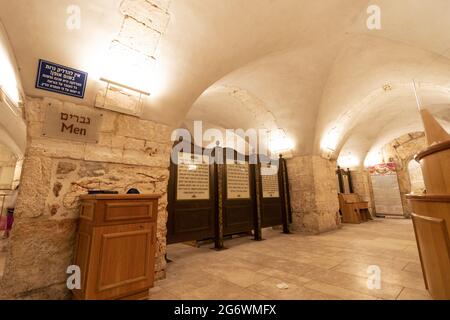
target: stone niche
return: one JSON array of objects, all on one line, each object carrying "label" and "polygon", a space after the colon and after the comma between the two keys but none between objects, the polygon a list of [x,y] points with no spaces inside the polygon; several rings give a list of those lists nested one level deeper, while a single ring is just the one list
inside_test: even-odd
[{"label": "stone niche", "polygon": [[[155,275],[157,280],[165,277],[166,228],[167,214],[167,185],[168,181],[171,145],[170,139],[172,128],[164,125],[113,112],[102,110],[103,117],[98,144],[83,143],[43,138],[41,134],[46,108],[53,105],[59,105],[63,102],[51,99],[27,99],[25,106],[26,121],[28,130],[28,140],[21,181],[21,186],[15,214],[16,219],[9,245],[5,273],[0,283],[0,298],[49,299],[63,299],[71,297],[66,287],[66,270],[72,261],[75,235],[79,212],[79,196],[87,193],[88,189],[101,189],[114,190],[124,194],[129,188],[138,188],[142,193],[163,195],[159,203]],[[90,108],[85,106],[74,106],[78,108]]]}]

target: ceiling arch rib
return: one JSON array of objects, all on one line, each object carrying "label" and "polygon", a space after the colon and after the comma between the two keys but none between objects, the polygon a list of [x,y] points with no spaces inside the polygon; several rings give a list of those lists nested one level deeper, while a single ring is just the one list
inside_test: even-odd
[{"label": "ceiling arch rib", "polygon": [[[377,141],[381,128],[390,131],[392,117],[402,116],[402,112],[387,112],[384,105],[407,112],[413,112],[409,103],[410,91],[399,89],[415,78],[422,84],[430,84],[436,88],[450,88],[449,79],[448,47],[450,22],[447,18],[450,6],[447,0],[435,0],[432,7],[420,0],[377,1],[382,11],[382,30],[369,31],[366,26],[368,1],[352,0],[306,1],[236,0],[213,2],[185,0],[172,2],[170,9],[171,21],[158,49],[155,72],[147,77],[153,84],[152,96],[145,107],[144,117],[175,126],[187,119],[198,118],[230,127],[259,125],[251,112],[242,112],[236,99],[230,99],[219,90],[223,87],[236,88],[245,91],[261,101],[267,111],[272,114],[278,127],[282,127],[296,142],[296,154],[320,154],[321,139],[333,128],[340,130],[335,139],[337,151],[347,145],[348,136],[362,134],[365,144],[352,143],[356,148],[371,149],[368,145]],[[83,28],[77,33],[58,27],[65,20],[52,16],[46,24],[36,23],[48,8],[37,0],[18,0],[13,6],[11,2],[1,2],[0,18],[12,36],[12,45],[16,53],[27,95],[40,96],[47,94],[36,90],[34,85],[37,58],[45,57],[89,72],[120,28],[117,1],[78,1],[84,13]],[[92,78],[88,92],[82,103],[91,105],[99,84]],[[62,13],[71,2],[67,0],[51,0],[55,10]],[[412,118],[395,124],[406,128],[420,125],[420,118]],[[428,103],[446,105],[446,96],[437,94]],[[24,39],[30,33],[37,34],[30,47]],[[393,88],[389,93],[381,90],[387,84]],[[86,57],[87,52],[94,58],[88,63]],[[62,46],[72,50],[57,50]],[[383,123],[372,119],[384,119]],[[78,47],[69,46],[76,42]]]},{"label": "ceiling arch rib", "polygon": [[[316,133],[316,148],[331,149],[337,156],[349,137],[358,134],[370,137],[369,141],[373,141],[377,135],[382,135],[392,122],[395,128],[405,133],[411,128],[421,129],[421,121],[418,113],[411,80],[416,79],[420,86],[419,93],[423,102],[428,105],[432,104],[447,103],[450,97],[450,60],[443,57],[418,48],[384,39],[364,36],[360,36],[353,39],[340,55],[336,62],[326,85],[322,99]],[[358,153],[364,152],[362,148]],[[358,131],[358,126],[363,129]]]}]

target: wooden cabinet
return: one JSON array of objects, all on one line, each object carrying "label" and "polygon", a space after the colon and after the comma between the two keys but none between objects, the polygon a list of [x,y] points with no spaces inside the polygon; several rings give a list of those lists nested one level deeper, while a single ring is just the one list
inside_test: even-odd
[{"label": "wooden cabinet", "polygon": [[339,197],[340,212],[341,210],[343,223],[358,224],[372,219],[369,210],[368,201],[361,201],[359,195],[354,193],[352,194],[347,194],[341,193],[337,196]]},{"label": "wooden cabinet", "polygon": [[74,298],[82,300],[135,299],[145,299],[148,295],[148,290],[153,286],[158,203],[159,196],[137,195],[91,195],[82,197],[80,220],[76,241],[74,264],[79,266],[81,270],[81,290],[73,290]]}]

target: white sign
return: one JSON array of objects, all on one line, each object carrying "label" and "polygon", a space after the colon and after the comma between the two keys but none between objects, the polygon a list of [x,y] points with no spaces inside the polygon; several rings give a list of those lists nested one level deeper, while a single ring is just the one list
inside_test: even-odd
[{"label": "white sign", "polygon": [[226,164],[227,182],[227,199],[250,199],[250,187],[249,170],[249,166],[248,162],[243,164]]},{"label": "white sign", "polygon": [[371,179],[373,190],[376,213],[381,214],[396,215],[403,216],[403,208],[396,170],[395,165],[393,164],[380,164],[382,165],[375,166],[369,169],[371,173]]},{"label": "white sign", "polygon": [[262,183],[262,188],[263,198],[279,198],[279,189],[278,178],[278,174],[276,173],[277,174],[265,175],[261,175]]},{"label": "white sign", "polygon": [[177,192],[177,200],[208,200],[210,197],[210,183],[209,160],[207,156],[198,155],[186,153],[179,153],[178,158]]}]

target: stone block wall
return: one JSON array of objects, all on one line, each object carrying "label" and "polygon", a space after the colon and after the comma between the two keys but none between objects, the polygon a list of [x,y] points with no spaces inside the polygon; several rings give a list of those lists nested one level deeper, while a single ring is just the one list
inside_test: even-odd
[{"label": "stone block wall", "polygon": [[[75,234],[78,220],[79,196],[87,193],[88,189],[103,189],[114,190],[124,193],[131,188],[137,188],[143,193],[163,195],[159,203],[156,260],[156,279],[164,278],[165,265],[167,206],[167,186],[168,182],[171,144],[170,137],[173,128],[164,125],[130,116],[103,110],[103,120],[100,130],[99,144],[75,142],[45,138],[41,134],[46,108],[63,103],[52,99],[28,99],[25,106],[26,119],[28,131],[28,141],[21,180],[21,186],[15,215],[16,219],[9,246],[6,269],[0,284],[0,298],[41,298],[62,299],[70,296],[65,284],[67,278],[66,269],[72,263]],[[89,108],[84,105],[76,108]]]},{"label": "stone block wall", "polygon": [[371,214],[374,215],[375,211],[375,207],[373,199],[372,189],[370,177],[368,170],[364,168],[355,169],[351,170],[351,174],[353,187],[355,193],[359,195],[363,201],[368,201]]},{"label": "stone block wall", "polygon": [[[157,48],[166,30],[170,20],[170,16],[169,9],[171,0],[122,0],[119,9],[123,17],[122,26],[112,41],[109,48],[108,55],[121,63],[106,70],[104,76],[108,79],[120,83],[126,84],[131,87],[147,91],[149,88],[145,86],[145,82],[134,76],[136,74],[149,74],[153,73],[154,66],[157,59]],[[125,112],[129,114],[138,115],[142,114],[142,106],[139,102],[139,99],[131,97],[126,91],[118,90],[105,90],[98,93],[95,105],[100,108],[106,106],[110,109]]]},{"label": "stone block wall", "polygon": [[293,211],[293,220],[292,229],[297,231],[316,234],[340,228],[338,195],[335,172],[336,168],[336,162],[325,159],[319,156],[299,156],[287,161],[291,199],[291,203]]},{"label": "stone block wall", "polygon": [[414,156],[421,151],[427,148],[427,144],[425,134],[424,132],[414,132],[402,136],[394,140],[383,147],[382,152],[386,162],[394,162],[397,167],[397,173],[404,214],[408,218],[411,214],[411,209],[407,201],[406,196],[407,194],[411,193],[411,185],[408,167],[409,162],[414,159]]}]

